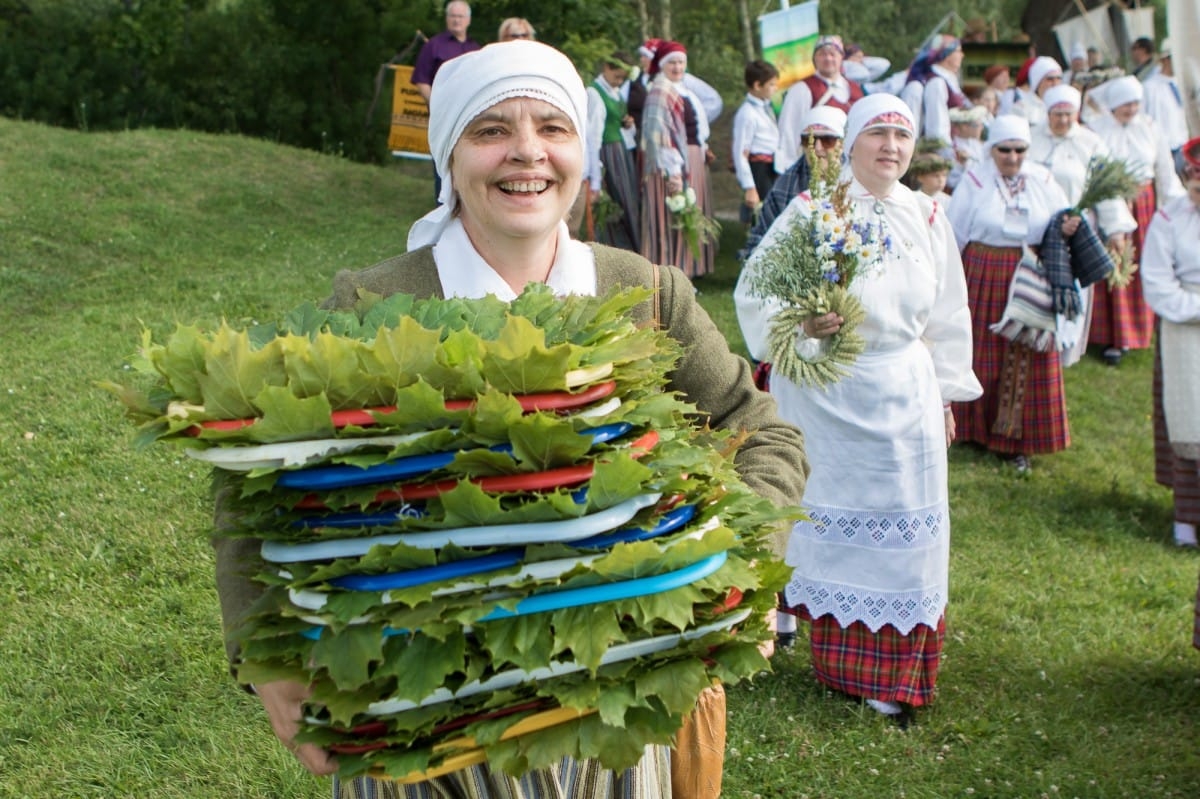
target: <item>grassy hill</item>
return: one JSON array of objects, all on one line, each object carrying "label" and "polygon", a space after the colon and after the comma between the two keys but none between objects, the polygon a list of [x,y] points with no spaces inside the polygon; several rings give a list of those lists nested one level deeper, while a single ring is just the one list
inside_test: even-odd
[{"label": "grassy hill", "polygon": [[[163,130],[89,135],[0,119],[0,480],[0,798],[32,796],[107,797],[326,797],[328,784],[307,775],[275,741],[255,700],[237,689],[225,673],[208,543],[207,475],[193,463],[168,450],[134,451],[118,407],[93,381],[120,378],[145,326],[160,332],[182,322],[269,318],[304,300],[323,297],[336,270],[363,266],[402,250],[408,224],[427,207],[432,189],[424,163],[371,167],[258,141]],[[952,496],[955,518],[947,644],[939,701],[905,734],[860,708],[827,695],[812,681],[804,649],[775,658],[776,673],[731,691],[726,797],[1193,797],[1200,774],[1194,719],[1200,704],[1200,655],[1189,647],[1198,558],[1170,546],[1170,495],[1152,483],[1148,353],[1134,353],[1116,370],[1090,359],[1068,371],[1073,446],[1061,455],[1036,459],[1033,477],[1021,480],[985,453],[957,447],[952,454]],[[702,299],[740,349],[729,300],[740,230],[727,222],[720,273],[701,282]]]}]

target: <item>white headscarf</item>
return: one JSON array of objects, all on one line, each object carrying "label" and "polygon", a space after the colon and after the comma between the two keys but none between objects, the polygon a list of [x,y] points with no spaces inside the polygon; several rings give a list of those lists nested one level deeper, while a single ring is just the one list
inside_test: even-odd
[{"label": "white headscarf", "polygon": [[843,148],[845,153],[849,154],[858,135],[865,130],[880,127],[892,127],[905,130],[916,137],[916,126],[912,111],[905,101],[894,95],[881,93],[866,96],[852,105],[847,116],[846,131]]},{"label": "white headscarf", "polygon": [[582,152],[587,107],[586,90],[572,62],[559,51],[543,43],[531,40],[515,40],[488,45],[480,50],[464,54],[444,63],[437,72],[431,88],[428,136],[432,157],[442,181],[438,207],[417,221],[410,229],[407,243],[409,251],[436,242],[450,220],[457,201],[450,174],[451,153],[467,126],[484,111],[505,100],[516,97],[528,97],[548,102],[568,116],[575,128]]},{"label": "white headscarf", "polygon": [[1058,105],[1069,105],[1073,111],[1078,111],[1081,107],[1081,94],[1077,89],[1067,84],[1060,84],[1048,90],[1043,99],[1047,111]]},{"label": "white headscarf", "polygon": [[1011,114],[997,116],[988,127],[987,138],[985,142],[986,149],[990,151],[997,144],[1004,141],[1015,140],[1021,141],[1028,145],[1031,141],[1031,134],[1028,120],[1022,116]]},{"label": "white headscarf", "polygon": [[811,108],[802,118],[802,125],[801,130],[806,133],[815,128],[825,131],[840,138],[845,135],[847,116],[845,112],[840,109],[827,105],[821,105]]},{"label": "white headscarf", "polygon": [[1131,102],[1142,102],[1144,94],[1143,86],[1136,76],[1128,75],[1111,81],[1104,85],[1103,100],[1109,109],[1114,109]]},{"label": "white headscarf", "polygon": [[1048,76],[1056,74],[1061,76],[1063,71],[1060,65],[1052,58],[1045,56],[1041,56],[1036,58],[1029,68],[1028,73],[1030,91],[1036,94],[1041,81]]}]

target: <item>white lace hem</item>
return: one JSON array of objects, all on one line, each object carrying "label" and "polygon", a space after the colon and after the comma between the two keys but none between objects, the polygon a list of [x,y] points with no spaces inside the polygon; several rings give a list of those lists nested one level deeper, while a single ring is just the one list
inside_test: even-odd
[{"label": "white lace hem", "polygon": [[890,623],[901,635],[907,635],[920,623],[936,629],[946,607],[946,597],[943,591],[894,593],[868,590],[842,585],[815,582],[794,575],[785,588],[785,594],[789,605],[793,607],[805,606],[813,619],[830,613],[841,627],[849,627],[854,621],[861,621],[874,634],[884,626]]},{"label": "white lace hem", "polygon": [[852,509],[821,505],[805,507],[810,519],[795,524],[787,548],[787,562],[795,571],[784,591],[790,606],[805,606],[814,618],[830,613],[843,628],[860,620],[874,633],[888,623],[906,635],[919,623],[936,627],[947,603],[950,529],[948,507],[943,500],[924,507],[895,511]]}]

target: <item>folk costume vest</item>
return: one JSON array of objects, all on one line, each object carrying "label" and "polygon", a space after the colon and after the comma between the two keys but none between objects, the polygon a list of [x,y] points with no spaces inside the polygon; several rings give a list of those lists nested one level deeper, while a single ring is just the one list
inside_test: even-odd
[{"label": "folk costume vest", "polygon": [[[833,96],[830,85],[818,75],[814,74],[802,80],[811,92],[813,106],[824,105],[848,112],[851,105],[864,97],[864,93],[862,89],[857,83],[847,80],[849,91],[849,98],[847,102],[839,101]],[[821,100],[829,93],[828,99],[821,103]]]}]

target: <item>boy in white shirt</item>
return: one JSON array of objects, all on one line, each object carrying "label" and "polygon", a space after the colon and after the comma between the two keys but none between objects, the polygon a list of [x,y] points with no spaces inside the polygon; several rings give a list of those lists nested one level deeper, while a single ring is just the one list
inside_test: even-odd
[{"label": "boy in white shirt", "polygon": [[744,195],[740,215],[743,224],[751,224],[754,212],[768,193],[775,179],[774,154],[778,139],[778,128],[771,99],[778,85],[778,70],[768,62],[756,60],[747,63],[744,74],[748,94],[733,119],[732,160],[736,177]]}]

